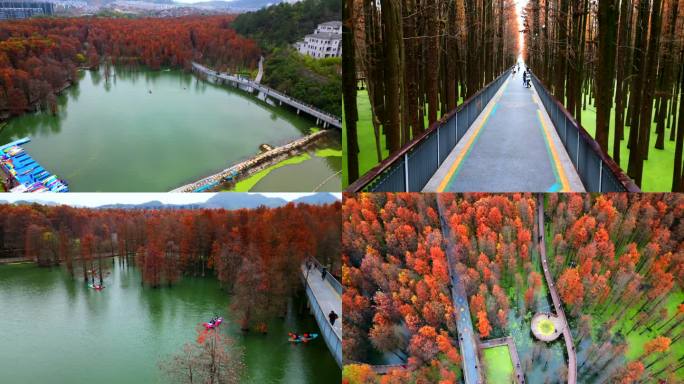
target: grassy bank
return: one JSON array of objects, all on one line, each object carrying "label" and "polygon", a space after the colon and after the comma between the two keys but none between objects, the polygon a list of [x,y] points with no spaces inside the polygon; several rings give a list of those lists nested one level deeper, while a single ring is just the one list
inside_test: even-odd
[{"label": "grassy bank", "polygon": [[[654,148],[656,140],[656,124],[652,122],[651,131],[651,135],[649,145],[649,158],[644,163],[641,189],[646,192],[658,192],[671,191],[674,156],[675,142],[669,140],[670,130],[665,129],[665,148],[662,150]],[[596,128],[596,108],[592,105],[588,105],[586,110],[582,110],[582,126],[593,136],[595,136]],[[630,127],[625,126],[624,138],[621,142],[620,153],[621,160],[619,165],[626,173],[627,171],[629,156],[629,150],[627,144],[629,135]],[[614,121],[615,117],[615,105],[613,105],[610,118],[610,129],[608,146],[609,148],[608,153],[612,158],[613,152],[613,143],[615,131]],[[653,113],[655,116],[655,107]]]}]

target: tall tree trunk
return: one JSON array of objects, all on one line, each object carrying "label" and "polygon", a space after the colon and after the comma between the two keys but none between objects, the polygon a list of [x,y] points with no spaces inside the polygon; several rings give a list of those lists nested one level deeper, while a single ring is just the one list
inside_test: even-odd
[{"label": "tall tree trunk", "polygon": [[386,133],[388,146],[390,153],[395,152],[400,149],[402,140],[401,133],[401,104],[403,88],[402,85],[402,79],[403,73],[402,69],[403,57],[402,52],[403,44],[401,3],[397,0],[381,0],[381,14],[383,21],[383,36],[384,52],[387,65],[384,70],[386,114],[384,126]]},{"label": "tall tree trunk", "polygon": [[640,170],[644,164],[638,146],[640,130],[639,127],[640,120],[639,118],[642,93],[644,83],[643,80],[646,72],[645,67],[647,35],[648,35],[648,11],[650,7],[650,0],[640,0],[637,22],[633,63],[632,84],[630,96],[630,110],[631,114],[630,118],[631,124],[628,145],[630,149],[628,168],[628,175],[636,180],[638,175],[640,186]]},{"label": "tall tree trunk", "polygon": [[618,14],[617,4],[616,0],[601,0],[598,6],[599,44],[598,48],[599,54],[599,60],[597,74],[597,108],[596,131],[595,139],[603,150],[607,153],[608,149],[609,125],[614,87],[613,75],[615,70],[615,65],[616,45],[617,41],[616,30]]},{"label": "tall tree trunk", "polygon": [[[672,192],[684,192],[684,184],[682,174],[683,161],[682,163],[684,144],[684,95],[681,95],[679,103],[679,117],[677,127],[675,149],[674,154],[673,171]],[[680,93],[684,88],[684,76],[680,76]],[[680,59],[680,71],[684,74],[684,60]]]},{"label": "tall tree trunk", "polygon": [[556,75],[555,96],[562,104],[567,105],[565,102],[565,89],[566,65],[568,56],[567,43],[567,33],[568,3],[569,0],[560,0],[560,9],[558,15],[558,51],[556,57]]},{"label": "tall tree trunk", "polygon": [[661,20],[661,0],[655,0],[653,1],[648,51],[647,56],[646,70],[643,78],[644,82],[644,95],[641,104],[641,113],[639,127],[639,137],[637,149],[639,153],[638,161],[636,162],[634,172],[635,183],[641,187],[643,168],[643,162],[647,155],[651,126],[652,108],[655,88],[655,84],[654,80],[658,64],[657,59],[657,55],[659,47]]},{"label": "tall tree trunk", "polygon": [[350,184],[359,177],[359,171],[358,156],[359,150],[356,124],[358,120],[357,104],[356,99],[356,88],[357,84],[356,73],[356,58],[354,50],[354,43],[353,24],[354,20],[353,5],[353,0],[345,0],[343,7],[343,20],[342,47],[344,54],[342,60],[343,72],[347,75],[343,77],[343,96],[345,116],[345,129],[347,141],[346,151],[348,180]]},{"label": "tall tree trunk", "polygon": [[440,53],[438,41],[438,0],[426,0],[426,5],[424,15],[427,26],[427,46],[428,50],[426,54],[427,78],[427,85],[426,89],[427,93],[428,109],[428,122],[431,126],[437,119],[437,112],[439,108],[439,100],[438,96],[439,82],[439,61]]},{"label": "tall tree trunk", "polygon": [[[615,98],[615,129],[613,145],[613,158],[617,164],[620,164],[620,151],[621,143],[624,133],[624,104],[626,89],[624,85],[625,81],[624,77],[627,69],[625,65],[617,65],[616,84],[617,90]],[[622,0],[619,19],[618,44],[618,58],[615,60],[619,63],[625,63],[629,52],[626,45],[629,40],[628,35],[628,31],[631,12],[631,0]]]}]

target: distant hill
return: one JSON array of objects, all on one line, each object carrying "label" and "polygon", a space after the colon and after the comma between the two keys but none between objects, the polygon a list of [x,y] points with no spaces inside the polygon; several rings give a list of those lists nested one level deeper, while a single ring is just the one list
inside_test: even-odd
[{"label": "distant hill", "polygon": [[[204,208],[213,209],[221,209],[232,210],[244,208],[250,209],[257,208],[261,206],[272,207],[278,207],[286,205],[288,201],[278,197],[269,197],[261,194],[251,193],[220,193],[213,196],[203,203],[183,204],[166,204],[159,201],[151,201],[139,204],[108,204],[97,207],[97,209],[200,209]],[[315,205],[323,205],[333,203],[338,200],[332,193],[320,193],[319,194],[307,195],[294,200],[291,202]],[[22,205],[30,205],[35,203],[50,206],[55,206],[60,204],[50,201],[34,201],[18,200],[13,204]],[[5,204],[9,202],[0,200],[0,204]]]},{"label": "distant hill", "polygon": [[202,205],[203,208],[221,208],[228,209],[251,208],[256,208],[260,206],[273,207],[277,207],[287,204],[287,201],[281,198],[275,198],[269,197],[259,194],[231,193],[220,193],[213,196]]},{"label": "distant hill", "polygon": [[265,7],[287,1],[275,0],[242,0],[224,1],[216,0],[214,1],[203,1],[190,4],[190,3],[175,2],[175,4],[186,6],[199,7],[205,7],[213,9],[254,11]]},{"label": "distant hill", "polygon": [[330,204],[339,201],[337,197],[331,193],[319,193],[317,194],[309,195],[298,198],[292,201],[296,203],[301,203],[315,205],[321,205]]}]

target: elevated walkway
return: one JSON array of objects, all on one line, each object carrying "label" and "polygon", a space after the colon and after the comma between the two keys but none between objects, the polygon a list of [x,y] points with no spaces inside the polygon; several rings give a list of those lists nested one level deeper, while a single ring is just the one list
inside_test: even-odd
[{"label": "elevated walkway", "polygon": [[192,62],[193,69],[208,76],[220,79],[225,82],[231,83],[236,86],[240,86],[245,89],[258,91],[266,96],[276,100],[281,104],[286,104],[297,110],[297,113],[303,112],[317,119],[317,124],[322,123],[324,129],[330,126],[341,129],[342,125],[340,117],[336,116],[284,94],[264,85],[260,84],[261,79],[259,76],[259,82],[225,73],[220,73],[199,64]]},{"label": "elevated walkway", "polygon": [[[342,299],[341,301],[342,288],[341,284],[331,275],[327,272],[323,278],[320,264],[314,262],[309,269],[306,264],[301,265],[301,269],[302,279],[305,285],[307,297],[311,306],[311,310],[322,333],[322,336],[328,348],[339,366],[342,367]],[[332,327],[329,321],[328,314],[333,310],[339,317]]]}]

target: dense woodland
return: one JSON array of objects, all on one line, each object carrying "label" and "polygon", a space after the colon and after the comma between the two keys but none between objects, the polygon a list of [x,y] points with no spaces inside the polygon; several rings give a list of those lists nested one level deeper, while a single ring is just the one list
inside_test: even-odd
[{"label": "dense woodland", "polygon": [[256,11],[238,15],[232,25],[238,33],[256,40],[266,53],[264,82],[273,88],[337,116],[341,116],[341,58],[314,59],[300,54],[291,45],[297,41],[303,40],[306,35],[312,33],[318,24],[341,19],[341,4],[339,0],[304,0],[293,3],[283,2]]},{"label": "dense woodland", "polygon": [[339,0],[303,0],[295,3],[282,2],[259,10],[238,15],[232,25],[235,30],[242,35],[251,37],[257,41],[261,47],[267,50],[292,44],[301,39],[306,35],[312,33],[318,24],[334,20],[340,20],[342,6]]},{"label": "dense woodland", "polygon": [[57,105],[55,94],[76,80],[77,68],[95,68],[104,64],[106,71],[110,64],[131,66],[144,65],[153,69],[165,67],[190,69],[192,60],[199,61],[218,69],[234,71],[243,68],[255,68],[260,54],[255,42],[238,35],[230,26],[235,16],[193,17],[178,18],[151,18],[129,19],[87,18],[41,18],[28,20],[4,22],[0,25],[0,114],[19,115],[38,105],[56,112]]},{"label": "dense woodland", "polygon": [[[591,381],[607,370],[615,377],[630,377],[641,382],[660,380],[670,383],[680,382],[684,376],[684,259],[684,196],[676,194],[611,194],[595,196],[576,194],[549,194],[545,210],[547,221],[547,251],[560,296],[570,317],[576,345],[582,345],[587,349],[585,361],[578,360],[578,376],[584,381]],[[625,369],[621,358],[624,354],[629,358]]]},{"label": "dense woodland", "polygon": [[393,353],[409,364],[410,370],[394,370],[385,377],[404,383],[409,379],[437,383],[439,378],[453,383],[459,378],[461,359],[457,348],[452,342],[456,328],[453,308],[448,288],[449,278],[438,214],[434,205],[434,195],[410,194],[362,194],[346,197],[343,206],[343,235],[342,239],[344,328],[343,350],[345,362],[367,362],[373,350]]},{"label": "dense woodland", "polygon": [[337,116],[341,116],[341,91],[340,58],[328,58],[316,59],[301,54],[289,47],[276,49],[266,58],[264,80],[268,85],[289,95]]},{"label": "dense woodland", "polygon": [[107,210],[72,208],[67,206],[50,207],[38,205],[0,205],[0,256],[25,256],[48,268],[62,264],[73,278],[102,284],[108,266],[115,262],[114,256],[119,256],[116,261],[126,266],[136,265],[140,270],[143,284],[150,287],[172,286],[185,276],[215,276],[232,296],[231,305],[241,320],[242,328],[266,331],[266,319],[286,314],[288,299],[301,288],[300,265],[307,257],[314,256],[322,263],[330,266],[333,274],[340,276],[340,202],[326,206],[296,205],[292,204],[279,208],[244,209],[231,211],[219,210]]},{"label": "dense woodland", "polygon": [[[539,307],[547,307],[547,283],[542,274],[537,246],[536,200],[532,194],[491,195],[487,194],[360,194],[345,200],[343,207],[343,296],[345,329],[344,352],[347,364],[342,378],[351,384],[366,382],[398,383],[421,381],[451,383],[460,372],[455,322],[460,317],[451,304],[448,261],[445,253],[449,243],[453,246],[451,270],[463,284],[467,295],[474,329],[481,340],[511,335],[511,326],[524,322],[529,330],[529,320]],[[594,196],[583,194],[549,194],[546,205],[547,251],[556,284],[568,317],[578,356],[578,376],[582,382],[648,382],[658,379],[674,383],[684,375],[684,210],[684,197],[676,195],[613,194]],[[349,363],[368,363],[376,353],[392,353],[405,360],[407,369],[394,369],[389,375],[377,377],[367,365]],[[550,351],[543,342],[535,342],[531,352],[520,356],[523,372],[547,363]],[[564,378],[565,367],[545,374]]]},{"label": "dense woodland", "polygon": [[[642,184],[644,162],[653,152],[664,150],[666,141],[676,141],[672,168],[669,164],[661,164],[672,170],[672,191],[684,191],[682,151],[684,147],[684,121],[681,117],[684,106],[681,94],[684,83],[684,2],[677,0],[530,0],[525,11],[525,53],[527,64],[578,121],[582,124],[582,111],[595,104],[596,114],[596,142],[620,164],[621,157],[628,156],[627,173],[638,185]],[[630,153],[621,153],[620,143],[626,139]],[[654,141],[652,137],[652,123],[656,123]],[[612,134],[612,151],[609,151],[609,141]]]},{"label": "dense woodland", "polygon": [[344,4],[343,57],[344,82],[343,88],[349,183],[359,177],[357,119],[357,80],[363,79],[370,101],[378,162],[383,158],[383,135],[390,155],[444,115],[456,108],[460,99],[465,100],[495,78],[514,63],[519,50],[518,21],[512,0],[441,1],[383,0],[378,2],[358,0],[346,0]]}]

